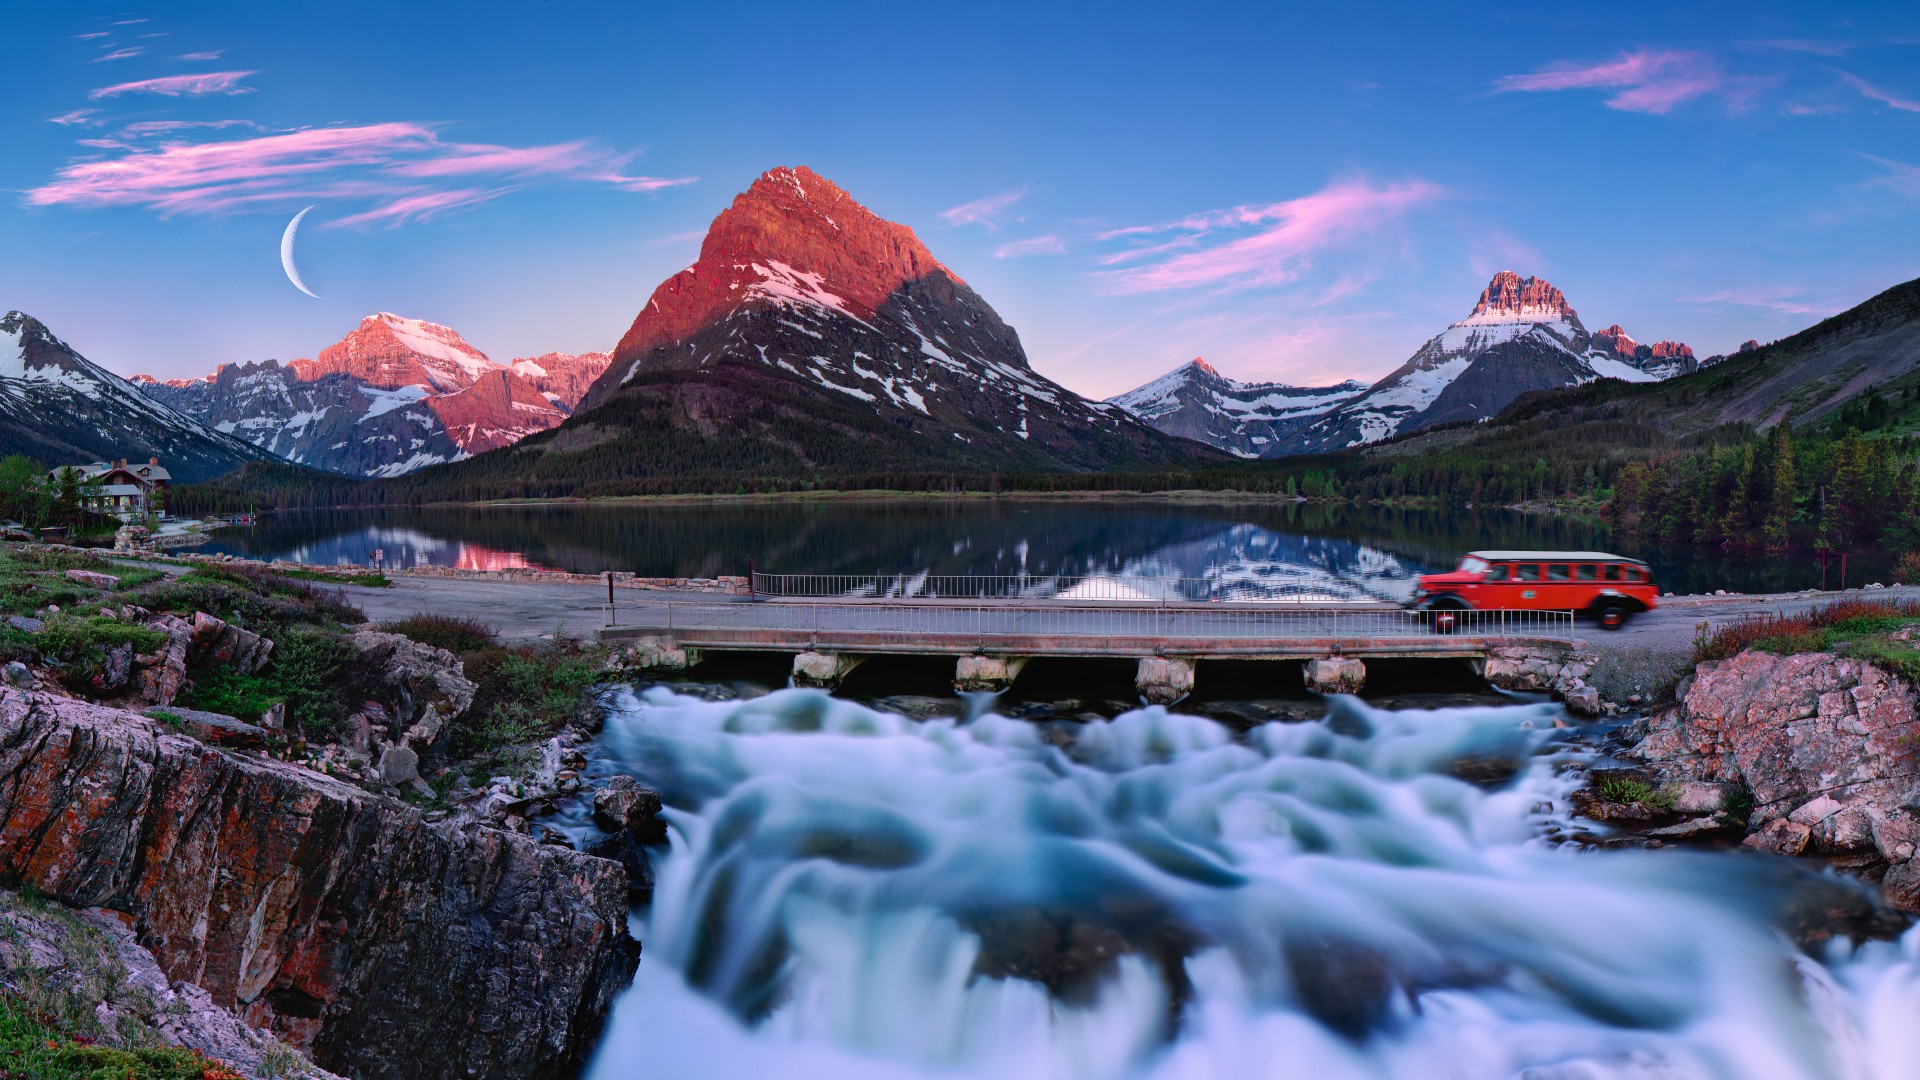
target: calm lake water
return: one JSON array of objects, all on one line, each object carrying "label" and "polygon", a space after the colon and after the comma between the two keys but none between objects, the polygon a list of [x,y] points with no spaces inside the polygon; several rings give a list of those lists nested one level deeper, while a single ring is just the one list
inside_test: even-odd
[{"label": "calm lake water", "polygon": [[[1601,549],[1650,561],[1664,587],[1676,592],[1789,590],[1821,585],[1821,567],[1810,557],[1775,558],[1709,551],[1663,551],[1614,542],[1599,524],[1502,510],[1440,511],[1273,503],[965,499],[475,507],[291,512],[264,517],[256,526],[223,529],[201,550],[323,564],[368,564],[378,551],[388,567],[432,564],[494,569],[527,566],[582,572],[621,570],[653,576],[704,576],[745,573],[750,560],[762,573],[1107,574],[1123,577],[1283,578],[1296,584],[1339,583],[1349,592],[1403,599],[1417,574],[1451,566],[1463,551],[1491,548]],[[1885,561],[1854,558],[1847,569],[1850,584],[1888,580]],[[1827,585],[1840,585],[1838,562],[1827,568]]]}]

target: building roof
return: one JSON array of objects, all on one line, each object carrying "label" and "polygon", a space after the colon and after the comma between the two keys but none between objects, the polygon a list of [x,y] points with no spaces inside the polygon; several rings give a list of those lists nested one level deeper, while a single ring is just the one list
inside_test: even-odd
[{"label": "building roof", "polygon": [[100,496],[142,496],[147,490],[139,485],[129,484],[103,484],[89,490],[85,493],[87,497]]},{"label": "building roof", "polygon": [[1470,551],[1469,555],[1489,561],[1598,562],[1602,561],[1634,563],[1644,565],[1643,561],[1609,553],[1588,551],[1511,550]]}]

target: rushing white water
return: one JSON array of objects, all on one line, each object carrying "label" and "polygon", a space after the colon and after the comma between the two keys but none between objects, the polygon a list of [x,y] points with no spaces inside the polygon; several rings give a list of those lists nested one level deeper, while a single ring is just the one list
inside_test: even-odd
[{"label": "rushing white water", "polygon": [[[1544,841],[1569,788],[1548,705],[1386,712],[1341,699],[1324,723],[1263,725],[1238,740],[1214,722],[1149,708],[1064,734],[988,714],[966,722],[916,722],[804,690],[717,704],[654,689],[616,702],[604,740],[621,762],[668,797],[671,853],[656,853],[657,894],[640,932],[646,949],[637,982],[618,1004],[590,1077],[1070,1080],[1488,1078],[1539,1080],[1889,1080],[1920,1076],[1920,934],[1806,957],[1769,924],[1810,878],[1773,860],[1676,852],[1580,852]],[[1506,761],[1517,771],[1499,783],[1472,784],[1452,776]]]}]

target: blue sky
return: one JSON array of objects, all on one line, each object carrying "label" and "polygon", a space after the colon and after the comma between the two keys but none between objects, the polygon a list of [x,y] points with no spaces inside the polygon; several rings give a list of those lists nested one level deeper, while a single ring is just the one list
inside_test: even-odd
[{"label": "blue sky", "polygon": [[[313,355],[375,309],[447,323],[495,358],[611,347],[658,282],[694,259],[705,224],[766,167],[808,164],[884,217],[906,223],[1019,330],[1036,369],[1091,397],[1122,391],[1198,354],[1234,377],[1313,383],[1382,376],[1469,305],[1494,270],[1541,274],[1563,289],[1591,329],[1620,321],[1638,340],[1683,339],[1703,354],[1786,334],[1920,272],[1920,9],[1911,4],[990,4],[192,3],[101,7],[6,2],[10,62],[1,70],[0,306],[34,313],[90,357],[119,372],[190,377],[225,362]],[[277,262],[280,231],[307,204],[298,257],[314,300],[291,286]]]}]

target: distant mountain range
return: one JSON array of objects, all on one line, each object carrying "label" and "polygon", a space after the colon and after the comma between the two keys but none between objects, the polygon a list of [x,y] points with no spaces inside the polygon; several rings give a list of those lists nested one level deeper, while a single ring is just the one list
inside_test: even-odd
[{"label": "distant mountain range", "polygon": [[0,319],[0,453],[29,455],[48,467],[120,458],[139,461],[158,455],[177,481],[200,482],[270,456],[244,441],[208,427],[140,393],[130,382],[92,363],[54,335],[38,319],[13,310]]},{"label": "distant mountain range", "polygon": [[1018,336],[982,298],[931,254],[909,228],[881,219],[830,182],[805,168],[777,168],[762,175],[712,222],[697,261],[656,288],[614,350],[612,363],[566,423],[505,450],[440,470],[427,482],[501,494],[627,490],[667,478],[749,476],[797,478],[1003,471],[1039,472],[1177,466],[1223,459],[1210,448],[1160,433],[1117,406],[1086,400],[1032,370]]},{"label": "distant mountain range", "polygon": [[1528,391],[1578,385],[1603,378],[1648,383],[1698,368],[1690,347],[1670,340],[1642,346],[1616,324],[1599,334],[1589,334],[1559,289],[1540,279],[1501,270],[1481,294],[1471,313],[1425,343],[1405,364],[1371,386],[1354,383],[1308,389],[1272,383],[1244,384],[1223,377],[1202,361],[1194,361],[1157,380],[1109,400],[1168,433],[1193,438],[1242,456],[1272,457],[1339,450],[1454,421],[1489,419]]},{"label": "distant mountain range", "polygon": [[499,448],[563,423],[610,361],[607,353],[551,354],[500,365],[447,327],[383,312],[364,318],[357,328],[314,358],[225,365],[202,379],[158,381],[143,375],[132,380],[144,393],[218,430],[236,435],[280,458],[322,470],[358,476],[389,477]]}]

